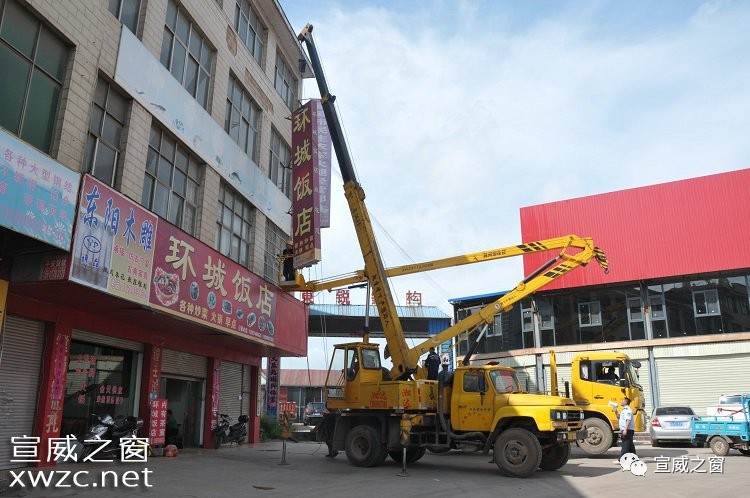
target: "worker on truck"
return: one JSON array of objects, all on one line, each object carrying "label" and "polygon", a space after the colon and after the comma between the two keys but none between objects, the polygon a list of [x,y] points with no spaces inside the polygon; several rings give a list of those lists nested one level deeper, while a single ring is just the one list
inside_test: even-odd
[{"label": "worker on truck", "polygon": [[435,351],[435,347],[430,347],[428,355],[425,360],[424,365],[427,371],[427,376],[428,380],[438,380],[438,376],[441,362],[439,355]]}]

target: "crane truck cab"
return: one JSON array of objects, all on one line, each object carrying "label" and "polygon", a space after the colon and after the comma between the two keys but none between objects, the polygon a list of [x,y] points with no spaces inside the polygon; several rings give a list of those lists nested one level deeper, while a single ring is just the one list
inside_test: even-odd
[{"label": "crane truck cab", "polygon": [[[612,408],[611,402],[618,405],[623,397],[628,397],[631,401],[630,405],[634,413],[635,432],[644,431],[646,426],[645,400],[643,388],[639,382],[637,370],[642,366],[639,361],[630,359],[627,354],[611,351],[580,353],[573,358],[571,365],[571,378],[572,398],[583,411],[583,425],[587,431],[585,437],[578,439],[577,444],[586,454],[595,455],[604,453],[611,447],[616,445],[619,432],[618,418]],[[556,368],[553,351],[550,355],[551,377],[556,379]]]}]

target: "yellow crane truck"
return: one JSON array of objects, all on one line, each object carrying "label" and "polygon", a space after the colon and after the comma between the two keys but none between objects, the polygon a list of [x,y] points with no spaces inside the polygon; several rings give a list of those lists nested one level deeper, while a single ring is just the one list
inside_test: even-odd
[{"label": "yellow crane truck", "polygon": [[[599,351],[576,354],[571,364],[571,378],[572,398],[577,406],[583,410],[583,424],[586,436],[577,440],[578,446],[588,455],[596,455],[604,453],[611,447],[616,445],[619,432],[619,421],[610,403],[619,404],[621,399],[626,396],[631,400],[631,407],[634,413],[635,432],[645,431],[646,420],[644,391],[639,382],[637,370],[642,366],[639,361],[630,359],[627,354],[611,351]],[[550,351],[550,366],[551,390],[553,394],[558,392],[556,359],[554,351]]]},{"label": "yellow crane truck", "polygon": [[[327,407],[330,412],[319,425],[332,451],[344,450],[351,465],[363,467],[379,466],[388,457],[408,463],[419,461],[427,449],[438,452],[460,447],[492,453],[494,462],[504,475],[526,478],[538,469],[557,470],[568,461],[571,442],[582,436],[582,411],[570,398],[523,393],[513,369],[494,364],[469,365],[470,352],[451,375],[428,381],[425,370],[418,366],[419,358],[432,346],[437,346],[464,332],[472,333],[481,328],[476,344],[497,312],[510,310],[514,303],[564,274],[595,259],[606,271],[607,259],[590,239],[572,235],[433,261],[386,269],[383,264],[364,199],[366,195],[357,180],[333,101],[335,97],[329,93],[312,35],[312,26],[308,24],[297,38],[306,45],[320,92],[322,105],[343,179],[345,192],[364,262],[364,269],[345,277],[325,281],[307,282],[297,271],[289,281],[280,275],[278,284],[287,291],[324,290],[366,281],[373,294],[386,341],[385,359],[391,357],[392,369],[383,368],[378,344],[370,342],[366,325],[362,341],[336,345],[331,359],[325,389]],[[414,347],[408,347],[387,278],[396,276],[548,250],[560,250],[559,254],[517,285],[513,290],[476,313]]]}]

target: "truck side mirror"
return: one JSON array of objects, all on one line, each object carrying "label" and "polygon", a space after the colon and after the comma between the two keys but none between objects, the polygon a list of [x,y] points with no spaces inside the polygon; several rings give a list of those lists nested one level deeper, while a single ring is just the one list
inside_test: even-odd
[{"label": "truck side mirror", "polygon": [[620,387],[625,388],[629,387],[629,385],[627,379],[620,379],[618,382]]}]

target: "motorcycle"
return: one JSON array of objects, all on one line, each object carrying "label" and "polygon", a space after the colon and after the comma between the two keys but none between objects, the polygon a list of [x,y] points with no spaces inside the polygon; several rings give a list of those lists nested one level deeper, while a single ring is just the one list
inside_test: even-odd
[{"label": "motorcycle", "polygon": [[247,423],[250,418],[246,415],[241,415],[238,419],[237,423],[230,425],[230,417],[226,414],[219,414],[220,419],[217,425],[213,430],[214,448],[217,449],[224,443],[231,443],[235,442],[239,445],[243,444],[247,439]]},{"label": "motorcycle", "polygon": [[87,433],[73,441],[73,446],[69,455],[78,462],[83,462],[88,455],[93,455],[92,459],[100,460],[121,458],[121,440],[125,438],[135,438],[139,429],[143,426],[143,421],[133,416],[124,416],[120,415],[115,418],[107,414],[102,416],[91,414],[98,421],[91,427]]}]

